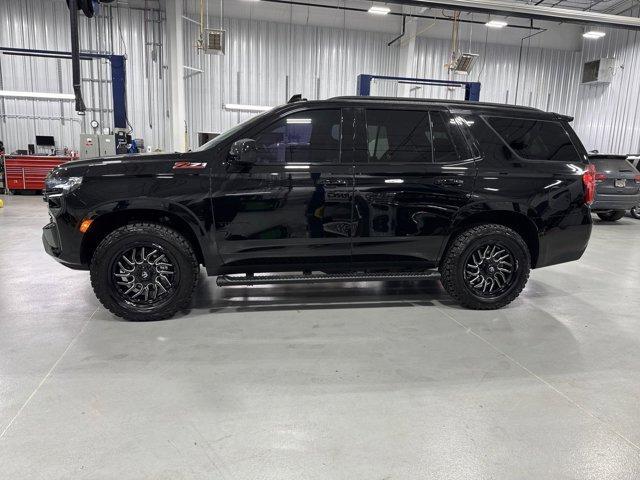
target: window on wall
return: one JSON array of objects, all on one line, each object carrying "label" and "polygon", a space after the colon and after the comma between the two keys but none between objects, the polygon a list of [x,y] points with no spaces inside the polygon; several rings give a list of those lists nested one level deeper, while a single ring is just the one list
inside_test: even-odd
[{"label": "window on wall", "polygon": [[432,147],[428,111],[403,111],[366,109],[366,126],[368,162],[413,163],[417,162],[432,163]]},{"label": "window on wall", "polygon": [[572,161],[580,161],[578,153],[572,143],[569,136],[559,121],[532,120],[504,117],[486,117],[488,122],[502,138],[509,147],[521,157],[526,159]]},{"label": "window on wall", "polygon": [[257,162],[261,164],[310,163],[339,163],[340,159],[341,125],[341,111],[337,109],[325,109],[321,110],[310,110],[291,114],[277,121],[255,136],[257,152]]}]

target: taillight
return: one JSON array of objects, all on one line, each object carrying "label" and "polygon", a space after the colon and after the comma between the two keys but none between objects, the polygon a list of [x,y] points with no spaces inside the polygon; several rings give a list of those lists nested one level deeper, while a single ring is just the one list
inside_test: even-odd
[{"label": "taillight", "polygon": [[595,165],[589,164],[584,172],[582,177],[583,181],[584,189],[584,203],[588,205],[592,204],[595,198],[596,182],[596,172]]},{"label": "taillight", "polygon": [[640,184],[640,175],[636,175],[634,178],[635,178],[635,183]]},{"label": "taillight", "polygon": [[606,181],[607,177],[606,173],[600,172],[596,172],[595,175],[595,181],[598,182]]}]

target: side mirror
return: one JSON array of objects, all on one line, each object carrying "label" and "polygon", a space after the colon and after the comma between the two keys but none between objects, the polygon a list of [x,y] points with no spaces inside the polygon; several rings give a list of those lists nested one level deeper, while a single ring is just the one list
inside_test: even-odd
[{"label": "side mirror", "polygon": [[236,141],[231,146],[229,153],[229,159],[231,163],[236,163],[244,165],[253,165],[256,161],[256,155],[257,149],[255,140],[249,138],[245,138]]}]

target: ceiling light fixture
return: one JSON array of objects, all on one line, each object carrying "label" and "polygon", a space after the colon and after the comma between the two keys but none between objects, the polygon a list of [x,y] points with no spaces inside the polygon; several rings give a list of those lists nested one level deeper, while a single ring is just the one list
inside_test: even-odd
[{"label": "ceiling light fixture", "polygon": [[599,39],[605,36],[606,36],[606,32],[602,31],[594,30],[590,30],[583,33],[583,37],[589,39]]},{"label": "ceiling light fixture", "polygon": [[255,105],[237,104],[224,104],[224,108],[227,110],[237,111],[256,112],[266,111],[271,109],[274,107],[268,106]]},{"label": "ceiling light fixture", "polygon": [[509,24],[505,21],[499,20],[491,20],[487,22],[486,21],[485,25],[490,28],[503,28],[507,26]]},{"label": "ceiling light fixture", "polygon": [[385,6],[379,6],[373,5],[375,6],[371,6],[367,13],[369,13],[377,15],[386,15],[390,12],[390,8]]},{"label": "ceiling light fixture", "polygon": [[28,92],[10,91],[0,90],[0,97],[24,98],[60,100],[75,100],[75,96],[73,94],[55,93],[33,92]]}]

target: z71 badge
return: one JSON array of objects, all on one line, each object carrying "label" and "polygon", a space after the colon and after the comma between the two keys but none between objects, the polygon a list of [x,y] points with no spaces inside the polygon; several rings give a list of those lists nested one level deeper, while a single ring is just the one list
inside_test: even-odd
[{"label": "z71 badge", "polygon": [[173,167],[174,171],[176,169],[202,169],[206,168],[207,164],[206,162],[186,162],[182,161],[184,162],[175,162]]}]

